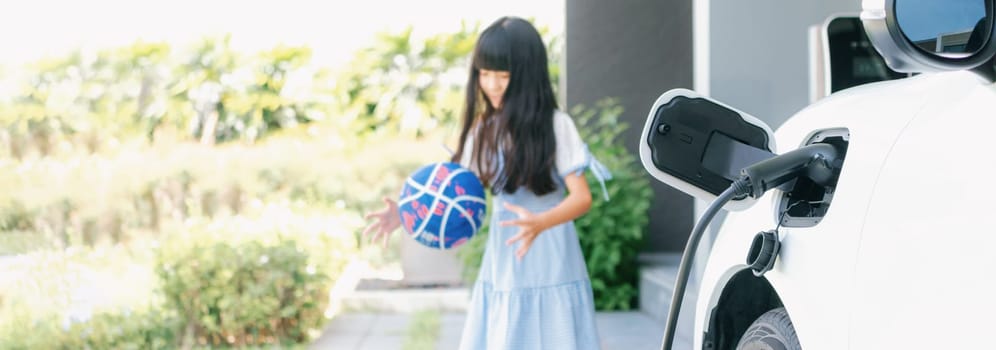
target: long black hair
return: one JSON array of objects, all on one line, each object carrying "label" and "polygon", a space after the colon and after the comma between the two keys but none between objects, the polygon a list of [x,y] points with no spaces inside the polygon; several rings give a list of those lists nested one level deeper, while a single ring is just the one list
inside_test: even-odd
[{"label": "long black hair", "polygon": [[[552,192],[556,187],[553,177],[556,142],[553,129],[553,115],[557,107],[550,79],[546,48],[538,31],[527,21],[514,17],[502,17],[486,28],[480,35],[474,50],[466,91],[463,124],[458,147],[452,158],[455,162],[461,160],[468,135],[474,133],[472,164],[480,170],[479,176],[484,184],[491,187],[494,194],[500,191],[513,194],[521,185],[540,195]],[[510,77],[499,111],[492,107],[480,87],[479,75],[480,69],[510,72]],[[496,164],[500,153],[503,158],[503,165]]]}]

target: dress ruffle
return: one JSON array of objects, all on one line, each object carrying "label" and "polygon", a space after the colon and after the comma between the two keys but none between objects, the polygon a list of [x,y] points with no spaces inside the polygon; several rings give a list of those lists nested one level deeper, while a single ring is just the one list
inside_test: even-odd
[{"label": "dress ruffle", "polygon": [[513,289],[505,291],[495,290],[490,283],[478,281],[473,288],[470,315],[465,323],[460,349],[515,350],[559,350],[574,350],[599,349],[599,340],[595,323],[593,299],[589,280],[580,280],[574,282],[543,287]]}]

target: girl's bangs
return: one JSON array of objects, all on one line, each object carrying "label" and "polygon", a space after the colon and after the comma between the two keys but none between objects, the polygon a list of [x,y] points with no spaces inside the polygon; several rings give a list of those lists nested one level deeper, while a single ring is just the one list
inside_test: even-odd
[{"label": "girl's bangs", "polygon": [[479,70],[481,69],[499,71],[509,71],[511,66],[510,61],[510,47],[508,37],[503,31],[498,30],[494,30],[482,35],[479,40],[473,59],[473,67]]}]

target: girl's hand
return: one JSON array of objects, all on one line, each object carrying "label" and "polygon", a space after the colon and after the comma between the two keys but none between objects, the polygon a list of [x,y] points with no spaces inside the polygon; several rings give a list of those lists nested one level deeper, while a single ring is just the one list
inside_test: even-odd
[{"label": "girl's hand", "polygon": [[521,207],[504,202],[504,207],[518,215],[518,219],[499,222],[501,226],[516,226],[520,227],[519,233],[506,241],[506,245],[510,245],[517,241],[522,241],[521,245],[516,251],[516,258],[521,259],[526,254],[536,237],[545,230],[546,227],[540,217]]},{"label": "girl's hand", "polygon": [[391,233],[395,231],[401,225],[400,218],[398,214],[398,207],[395,201],[387,197],[383,197],[383,200],[387,206],[382,210],[366,214],[365,217],[368,220],[375,219],[376,221],[369,225],[361,234],[365,237],[372,232],[371,243],[382,238],[382,245],[386,248]]}]

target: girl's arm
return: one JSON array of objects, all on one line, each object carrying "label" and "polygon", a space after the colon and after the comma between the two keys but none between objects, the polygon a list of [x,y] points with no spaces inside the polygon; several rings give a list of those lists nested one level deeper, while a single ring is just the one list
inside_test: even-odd
[{"label": "girl's arm", "polygon": [[525,255],[535,238],[547,229],[567,222],[577,218],[586,213],[590,209],[592,201],[590,190],[586,179],[581,172],[565,176],[564,178],[568,193],[567,197],[556,206],[544,212],[534,214],[523,208],[504,202],[505,207],[518,215],[518,219],[500,222],[500,226],[520,226],[519,233],[506,241],[506,245],[510,245],[517,241],[523,241],[516,251],[516,256],[520,259]]},{"label": "girl's arm", "polygon": [[543,230],[575,219],[585,214],[591,208],[592,198],[587,181],[582,173],[566,175],[564,179],[568,192],[567,196],[561,203],[547,211],[537,215],[543,224]]}]

